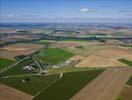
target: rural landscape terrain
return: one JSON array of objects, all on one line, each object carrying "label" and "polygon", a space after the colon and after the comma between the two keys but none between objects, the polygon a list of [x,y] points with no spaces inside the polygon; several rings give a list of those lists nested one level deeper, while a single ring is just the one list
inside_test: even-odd
[{"label": "rural landscape terrain", "polygon": [[0,100],[132,100],[132,0],[0,0]]},{"label": "rural landscape terrain", "polygon": [[[0,35],[1,40],[0,55],[0,91],[1,89],[0,98],[3,100],[44,100],[44,98],[47,100],[68,100],[66,99],[76,100],[131,100],[132,88],[132,40],[131,25],[124,25],[123,24],[121,28],[117,23],[114,28],[111,24],[101,24],[99,28],[95,23],[94,26],[87,24],[85,25],[86,29],[80,25],[82,24],[74,25],[71,30],[70,24],[63,24],[59,28],[60,24],[51,24],[43,25],[35,24],[26,25],[14,24],[10,26],[6,24],[1,24]],[[103,27],[108,27],[104,31]],[[48,28],[51,27],[51,29]]]}]

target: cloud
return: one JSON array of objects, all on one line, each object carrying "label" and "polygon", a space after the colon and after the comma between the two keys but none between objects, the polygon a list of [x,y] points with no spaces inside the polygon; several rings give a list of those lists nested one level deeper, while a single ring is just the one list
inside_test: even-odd
[{"label": "cloud", "polygon": [[9,14],[9,17],[14,17],[14,15],[13,14]]},{"label": "cloud", "polygon": [[80,12],[88,12],[90,10],[87,8],[82,8],[81,7]]},{"label": "cloud", "polygon": [[80,12],[86,13],[89,12],[96,12],[96,11],[91,9],[85,8],[80,8]]}]

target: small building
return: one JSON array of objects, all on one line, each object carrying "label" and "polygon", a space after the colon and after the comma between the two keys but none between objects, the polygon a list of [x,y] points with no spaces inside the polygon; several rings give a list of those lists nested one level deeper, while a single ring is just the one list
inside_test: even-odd
[{"label": "small building", "polygon": [[22,68],[25,70],[30,71],[36,68],[33,67],[31,66],[26,66]]}]

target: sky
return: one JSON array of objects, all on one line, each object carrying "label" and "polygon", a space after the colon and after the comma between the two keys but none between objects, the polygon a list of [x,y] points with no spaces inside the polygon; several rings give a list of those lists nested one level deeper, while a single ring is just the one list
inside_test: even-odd
[{"label": "sky", "polygon": [[108,22],[128,23],[132,23],[132,0],[0,0],[0,22],[101,22],[103,23]]}]

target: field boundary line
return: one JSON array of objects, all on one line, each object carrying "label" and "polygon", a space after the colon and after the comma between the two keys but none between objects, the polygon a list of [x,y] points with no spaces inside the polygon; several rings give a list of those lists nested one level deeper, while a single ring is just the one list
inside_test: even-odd
[{"label": "field boundary line", "polygon": [[34,95],[34,99],[36,97],[43,92],[44,92],[52,85],[57,82],[60,78],[60,77],[51,82],[48,86],[44,88]]}]

